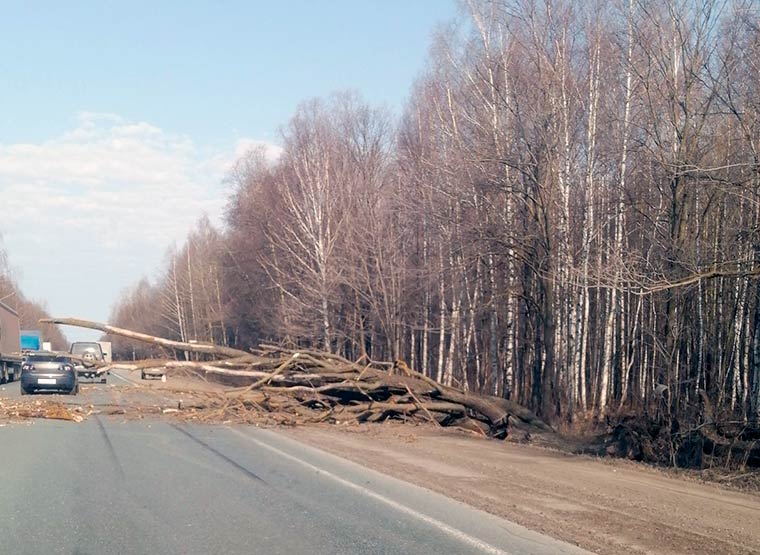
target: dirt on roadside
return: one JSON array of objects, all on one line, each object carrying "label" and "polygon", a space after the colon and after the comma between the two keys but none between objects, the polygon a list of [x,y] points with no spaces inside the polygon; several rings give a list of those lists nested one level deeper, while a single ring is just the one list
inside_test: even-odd
[{"label": "dirt on roadside", "polygon": [[760,553],[760,496],[725,490],[711,484],[703,484],[670,476],[659,470],[622,460],[601,460],[563,454],[534,447],[464,436],[460,433],[419,426],[385,425],[344,428],[313,426],[291,429],[286,432],[297,439],[379,471],[433,490],[551,536],[583,547],[601,555],[642,554],[674,555],[679,554],[739,555]]}]

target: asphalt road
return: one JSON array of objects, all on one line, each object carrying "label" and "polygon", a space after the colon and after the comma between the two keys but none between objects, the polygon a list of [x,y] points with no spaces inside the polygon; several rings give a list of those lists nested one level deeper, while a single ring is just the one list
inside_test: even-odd
[{"label": "asphalt road", "polygon": [[[0,552],[19,554],[291,554],[401,554],[507,554],[518,555],[579,554],[584,552],[429,491],[377,473],[266,430],[253,427],[208,426],[179,424],[157,420],[126,421],[115,417],[92,416],[83,423],[38,420],[1,426],[3,474],[0,484]],[[18,383],[4,385],[0,396],[18,397]],[[108,398],[107,386],[95,396]],[[72,402],[77,398],[61,396],[62,401]],[[115,375],[108,379],[122,384]]]}]

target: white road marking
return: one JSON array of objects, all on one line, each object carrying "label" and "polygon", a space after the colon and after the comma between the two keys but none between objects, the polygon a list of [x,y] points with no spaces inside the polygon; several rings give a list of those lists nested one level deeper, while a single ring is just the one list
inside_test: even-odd
[{"label": "white road marking", "polygon": [[415,518],[466,544],[484,553],[495,555],[513,555],[480,540],[447,524],[371,490],[340,477],[299,458],[232,428],[227,427],[230,431],[260,446],[333,480],[344,486],[359,492],[371,498],[387,505],[400,512]]},{"label": "white road marking", "polygon": [[139,387],[143,387],[143,385],[139,383],[129,379],[125,378],[118,374],[114,371],[113,372],[112,370],[111,375],[131,385],[133,385]]}]

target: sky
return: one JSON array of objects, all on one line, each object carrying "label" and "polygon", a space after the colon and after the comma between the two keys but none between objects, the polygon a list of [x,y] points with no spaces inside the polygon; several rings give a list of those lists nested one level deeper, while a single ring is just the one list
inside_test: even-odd
[{"label": "sky", "polygon": [[[223,179],[236,159],[254,145],[265,145],[272,158],[278,154],[279,133],[301,101],[348,89],[358,91],[366,100],[400,114],[414,80],[424,68],[433,33],[457,14],[457,0],[290,0],[192,1],[38,1],[0,3],[0,236],[25,296],[45,302],[51,314],[105,321],[122,291],[143,276],[156,276],[171,244],[180,243],[203,213],[219,226],[229,190]],[[65,327],[69,340],[98,338],[99,333]]]}]

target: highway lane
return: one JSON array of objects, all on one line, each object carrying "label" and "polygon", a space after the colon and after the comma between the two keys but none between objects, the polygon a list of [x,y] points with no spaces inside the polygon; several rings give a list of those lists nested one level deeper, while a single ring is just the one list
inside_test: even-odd
[{"label": "highway lane", "polygon": [[[130,421],[113,417],[93,416],[81,424],[44,420],[5,425],[0,430],[5,473],[0,488],[0,552],[22,554],[177,554],[448,554],[579,554],[584,552],[423,489],[390,478],[266,430],[253,427],[191,425],[158,420]],[[6,385],[0,396],[16,396],[18,383]],[[106,400],[110,394],[106,386],[89,394]],[[77,398],[61,396],[68,403]]]}]

